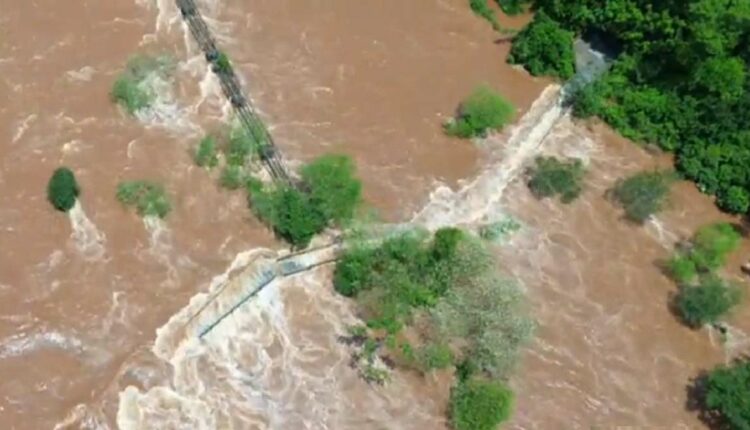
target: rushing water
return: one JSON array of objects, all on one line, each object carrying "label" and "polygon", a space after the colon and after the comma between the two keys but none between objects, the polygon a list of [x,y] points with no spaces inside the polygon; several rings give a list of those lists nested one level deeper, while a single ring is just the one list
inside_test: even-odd
[{"label": "rushing water", "polygon": [[[172,0],[36,1],[9,0],[0,21],[0,136],[0,406],[0,421],[9,429],[67,428],[186,429],[310,428],[444,429],[448,375],[419,376],[398,371],[386,387],[368,386],[348,365],[350,351],[336,339],[356,317],[349,302],[331,292],[329,266],[275,281],[199,340],[198,333],[243,298],[283,250],[249,213],[241,195],[218,190],[215,174],[193,167],[191,150],[203,133],[228,121],[230,108],[184,27]],[[198,2],[292,165],[327,151],[343,151],[356,159],[371,203],[389,220],[418,222],[431,227],[455,223],[471,227],[512,213],[525,227],[497,253],[506,270],[524,281],[540,328],[513,382],[519,397],[512,428],[695,427],[698,421],[684,408],[686,381],[698,371],[748,349],[746,311],[732,320],[731,338],[723,345],[704,331],[689,331],[678,324],[666,308],[668,295],[674,288],[656,265],[675,241],[702,223],[719,218],[710,201],[685,183],[677,187],[671,209],[644,228],[630,226],[602,195],[624,173],[665,163],[602,128],[571,123],[559,103],[558,90],[502,63],[509,46],[468,10],[463,0],[384,2],[261,0],[252,2],[203,0]],[[524,113],[515,126],[476,145],[443,137],[439,124],[478,82],[488,82],[516,102]],[[110,103],[107,91],[129,57],[138,52],[167,53],[175,58],[175,79],[155,82],[160,91],[157,106],[130,119]],[[567,206],[531,198],[521,179],[527,162],[540,152],[582,157],[591,168],[581,200]],[[173,197],[174,210],[165,221],[141,220],[116,204],[113,190],[120,180],[143,178],[160,180]],[[43,197],[47,178],[60,163],[73,167],[84,190],[79,204],[67,217],[52,210]],[[306,258],[326,259],[326,250]]]}]

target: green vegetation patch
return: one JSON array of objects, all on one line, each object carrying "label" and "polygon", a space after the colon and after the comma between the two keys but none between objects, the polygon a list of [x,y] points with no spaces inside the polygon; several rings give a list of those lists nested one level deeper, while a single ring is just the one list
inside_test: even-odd
[{"label": "green vegetation patch", "polygon": [[218,159],[215,138],[212,136],[208,135],[201,140],[194,154],[194,162],[200,167],[211,169],[218,165]]},{"label": "green vegetation patch", "polygon": [[361,201],[361,183],[356,177],[353,163],[348,157],[337,155],[326,155],[315,160],[301,169],[302,183],[298,188],[280,184],[265,186],[258,181],[250,181],[248,186],[249,202],[252,208],[259,217],[271,226],[278,235],[297,247],[306,247],[313,236],[332,224],[341,224],[350,220]]},{"label": "green vegetation patch", "polygon": [[521,229],[521,225],[518,221],[511,217],[507,217],[501,220],[481,226],[478,233],[482,239],[492,242],[500,242],[506,239],[514,233]]},{"label": "green vegetation patch", "polygon": [[701,227],[689,242],[678,251],[669,263],[669,268],[672,275],[677,282],[682,285],[691,283],[699,275],[712,273],[724,265],[729,254],[739,247],[741,235],[731,224],[720,222]]},{"label": "green vegetation patch", "polygon": [[472,11],[477,15],[487,20],[492,25],[493,29],[498,30],[501,28],[494,10],[490,7],[487,0],[469,0],[469,5]]},{"label": "green vegetation patch", "polygon": [[231,190],[235,190],[241,188],[246,182],[248,178],[243,167],[235,165],[226,165],[222,171],[219,181],[220,185],[225,188]]},{"label": "green vegetation patch", "polygon": [[670,187],[673,181],[673,175],[663,172],[653,171],[651,172],[641,172],[625,179],[618,181],[610,192],[614,200],[624,208],[626,219],[642,224],[653,215],[661,211],[665,206],[668,200]]},{"label": "green vegetation patch", "polygon": [[[746,24],[750,18],[750,8],[746,1],[716,0],[694,0],[682,2],[655,2],[619,0],[593,2],[589,0],[534,0],[534,7],[542,10],[566,30],[578,34],[597,34],[600,40],[609,42],[613,52],[619,53],[611,69],[595,83],[586,88],[576,100],[575,114],[583,116],[598,115],[625,136],[636,141],[654,144],[668,151],[674,151],[678,171],[697,184],[702,191],[715,196],[720,209],[734,213],[746,213],[750,207],[750,151],[747,144],[750,128],[750,80],[747,73],[750,60],[750,27]],[[540,54],[537,61],[544,61]]]},{"label": "green vegetation patch", "polygon": [[745,360],[736,362],[730,366],[720,366],[711,371],[707,376],[705,406],[710,411],[719,414],[728,425],[727,428],[739,429],[743,430],[750,429],[750,361]]},{"label": "green vegetation patch", "polygon": [[542,11],[536,13],[532,22],[519,33],[514,39],[508,62],[512,64],[520,64],[534,76],[548,75],[557,77],[566,80],[572,77],[575,73],[575,56],[573,48],[574,33],[564,29],[555,21]]},{"label": "green vegetation patch", "polygon": [[117,186],[116,197],[123,205],[130,207],[135,207],[139,215],[144,216],[155,216],[163,219],[171,211],[171,204],[164,188],[159,184],[148,181],[137,180],[122,182]]},{"label": "green vegetation patch", "polygon": [[125,70],[117,77],[110,94],[112,101],[121,105],[131,114],[148,107],[153,103],[156,97],[155,91],[149,84],[149,78],[155,75],[160,75],[164,76],[170,72],[172,68],[172,63],[169,57],[163,56],[158,57],[146,56],[138,56],[131,59],[128,63]]},{"label": "green vegetation patch", "polygon": [[80,192],[80,188],[72,171],[65,167],[60,167],[55,170],[48,183],[47,190],[47,196],[48,200],[57,210],[65,212],[69,211],[75,204]]},{"label": "green vegetation patch", "polygon": [[479,136],[485,136],[488,131],[501,129],[514,117],[515,109],[511,103],[487,86],[479,86],[459,107],[457,117],[448,122],[444,126],[444,130],[449,135],[464,138]]},{"label": "green vegetation patch", "polygon": [[511,16],[520,14],[526,11],[527,4],[530,2],[527,0],[496,0],[502,11],[506,14]]},{"label": "green vegetation patch", "polygon": [[685,323],[692,327],[697,328],[710,323],[715,323],[740,302],[740,291],[738,287],[729,284],[717,276],[706,276],[701,278],[700,284],[693,286],[682,286],[675,300],[676,308]]},{"label": "green vegetation patch", "polygon": [[528,170],[527,174],[529,178],[527,183],[533,194],[538,198],[542,198],[560,196],[560,200],[564,203],[569,203],[576,199],[580,194],[582,190],[582,182],[585,174],[585,170],[582,163],[579,159],[575,159],[563,161],[553,157],[537,157],[535,161],[536,165]]},{"label": "green vegetation patch", "polygon": [[514,405],[514,394],[503,383],[483,381],[478,379],[472,379],[465,381],[461,381],[452,389],[450,401],[450,411],[453,427],[457,430],[496,430],[501,423],[505,421],[511,416]]}]

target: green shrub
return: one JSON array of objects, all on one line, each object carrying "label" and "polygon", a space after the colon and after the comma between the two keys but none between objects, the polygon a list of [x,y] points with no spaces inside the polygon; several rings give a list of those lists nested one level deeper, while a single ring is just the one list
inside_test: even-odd
[{"label": "green shrub", "polygon": [[663,172],[655,172],[642,172],[634,175],[624,180],[618,181],[611,191],[613,198],[624,208],[626,217],[630,220],[639,223],[643,223],[653,215],[659,212],[663,209],[668,197],[670,186],[672,182],[671,176]]},{"label": "green shrub", "polygon": [[454,357],[452,350],[447,345],[431,343],[419,349],[417,353],[417,360],[421,369],[427,371],[446,368],[452,365]]},{"label": "green shrub", "polygon": [[306,247],[313,236],[332,224],[340,224],[349,220],[354,214],[355,209],[361,201],[361,184],[354,174],[354,166],[348,158],[343,156],[327,155],[317,159],[302,168],[303,185],[299,189],[288,186],[280,185],[268,189],[258,182],[252,182],[248,188],[250,205],[259,217],[271,226],[278,235],[298,247]]},{"label": "green shrub", "polygon": [[535,15],[534,20],[515,37],[508,61],[513,64],[522,64],[533,76],[548,75],[558,77],[562,79],[570,79],[575,73],[575,56],[573,48],[574,33],[564,29],[556,22],[543,12],[539,11]]},{"label": "green shrub", "polygon": [[705,407],[712,412],[718,413],[731,428],[741,430],[750,430],[750,361],[745,360],[737,362],[730,366],[721,366],[713,370],[708,374],[706,388]]},{"label": "green shrub", "polygon": [[681,317],[689,326],[697,328],[709,323],[714,323],[732,309],[740,301],[740,292],[738,288],[728,284],[717,276],[705,276],[697,286],[682,286],[674,301]]},{"label": "green shrub", "polygon": [[55,170],[48,183],[47,190],[47,196],[48,200],[57,210],[65,212],[69,211],[74,206],[80,191],[79,186],[72,171],[65,167],[60,167]]},{"label": "green shrub", "polygon": [[215,62],[218,73],[228,73],[232,71],[231,63],[227,54],[223,52],[219,52]]},{"label": "green shrub", "polygon": [[142,56],[138,56],[131,59],[128,63],[125,70],[119,75],[114,84],[110,96],[112,101],[121,105],[131,114],[148,107],[152,104],[156,96],[154,90],[147,85],[147,79],[153,74],[164,75],[168,74],[171,69],[171,60],[165,56],[158,57]]},{"label": "green shrub", "polygon": [[731,186],[724,190],[720,191],[717,196],[717,204],[724,211],[735,214],[742,214],[747,213],[750,206],[750,193],[744,188],[737,186]]},{"label": "green shrub", "polygon": [[513,218],[509,217],[500,221],[481,226],[479,230],[479,236],[483,239],[492,242],[497,242],[502,240],[521,229],[521,224]]},{"label": "green shrub", "polygon": [[303,181],[309,189],[309,198],[311,204],[323,219],[327,220],[327,222],[340,223],[350,219],[354,216],[355,210],[361,202],[361,183],[356,177],[354,164],[350,158],[342,155],[335,155],[331,154],[319,157],[303,167],[300,173]]},{"label": "green shrub", "polygon": [[195,163],[200,167],[205,167],[210,169],[216,166],[218,162],[215,140],[212,136],[205,136],[200,142],[195,152],[194,159]]},{"label": "green shrub", "polygon": [[156,216],[163,219],[171,210],[171,204],[164,189],[161,185],[147,181],[126,181],[119,184],[117,188],[116,196],[119,201],[126,206],[135,207],[139,215],[144,216]]},{"label": "green shrub", "polygon": [[704,226],[699,229],[692,239],[692,243],[693,247],[690,252],[690,257],[694,262],[698,271],[709,272],[718,269],[724,265],[728,254],[735,250],[738,246],[741,240],[741,235],[731,224],[722,222]]},{"label": "green shrub", "polygon": [[515,109],[511,103],[487,86],[480,86],[460,105],[457,117],[444,125],[445,132],[449,135],[464,138],[468,138],[476,136],[484,136],[490,130],[500,130],[514,117]]},{"label": "green shrub", "polygon": [[220,177],[220,184],[221,186],[230,190],[234,190],[238,189],[244,185],[245,179],[244,171],[241,166],[233,165],[228,165],[224,167],[224,168]]},{"label": "green shrub", "polygon": [[488,0],[469,0],[469,5],[473,12],[477,15],[487,20],[492,25],[493,29],[498,30],[500,29],[500,25],[494,12],[488,4]]},{"label": "green shrub", "polygon": [[452,389],[450,410],[452,425],[457,430],[496,430],[498,425],[510,418],[514,405],[514,396],[511,390],[501,383],[497,382],[487,382],[476,379],[471,379],[464,382],[460,382]]},{"label": "green shrub", "polygon": [[580,160],[576,159],[568,161],[561,161],[554,157],[537,157],[535,161],[536,165],[528,171],[529,180],[528,185],[534,195],[538,198],[542,198],[551,197],[559,195],[562,203],[569,203],[576,199],[580,194],[582,190],[582,182],[585,172],[583,165]]},{"label": "green shrub", "polygon": [[496,0],[496,1],[504,13],[508,15],[517,15],[525,12],[526,4],[530,2],[526,0]]},{"label": "green shrub", "polygon": [[680,254],[676,254],[668,263],[668,268],[673,279],[681,285],[691,284],[698,274],[696,266],[693,260],[688,256]]}]

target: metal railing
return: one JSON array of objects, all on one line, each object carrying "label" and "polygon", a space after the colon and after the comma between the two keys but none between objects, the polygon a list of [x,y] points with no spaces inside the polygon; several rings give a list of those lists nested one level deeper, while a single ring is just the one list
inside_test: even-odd
[{"label": "metal railing", "polygon": [[249,99],[245,97],[236,75],[230,63],[224,56],[224,61],[220,61],[223,54],[219,51],[212,35],[197,7],[194,0],[176,0],[177,5],[196,42],[204,53],[206,60],[212,64],[212,69],[220,81],[223,92],[230,101],[242,127],[258,146],[258,154],[269,174],[276,181],[292,184],[292,181],[282,161],[280,152],[275,144],[271,135],[257,114]]}]

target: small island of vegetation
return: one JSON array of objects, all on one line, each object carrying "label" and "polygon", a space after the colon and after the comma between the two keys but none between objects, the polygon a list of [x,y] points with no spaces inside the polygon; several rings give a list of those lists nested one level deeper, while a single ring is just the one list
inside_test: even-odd
[{"label": "small island of vegetation", "polygon": [[457,116],[446,123],[444,127],[446,134],[462,138],[483,137],[491,130],[500,130],[514,117],[515,109],[512,104],[489,87],[483,85],[478,87],[459,107]]},{"label": "small island of vegetation", "polygon": [[138,214],[145,217],[152,216],[163,218],[171,211],[171,204],[164,188],[159,184],[150,181],[137,180],[122,182],[117,186],[116,197],[123,205],[135,208]]},{"label": "small island of vegetation", "polygon": [[66,212],[73,208],[80,193],[80,188],[76,180],[73,172],[67,167],[60,167],[55,170],[48,183],[47,190],[47,195],[48,201],[52,204],[54,208],[62,212]]}]

